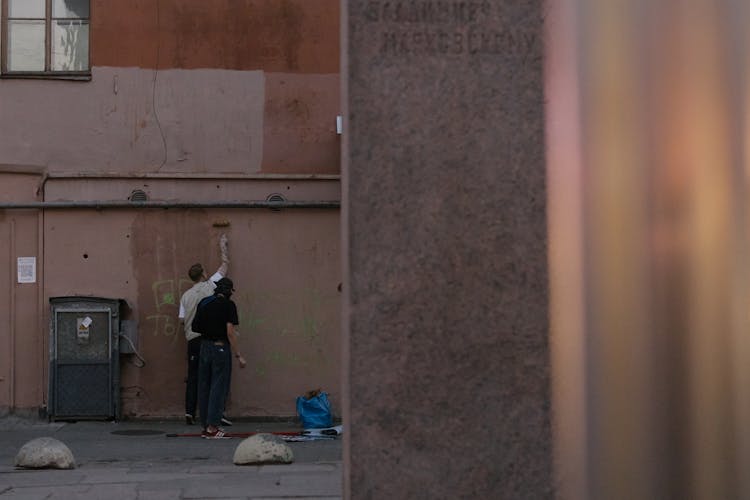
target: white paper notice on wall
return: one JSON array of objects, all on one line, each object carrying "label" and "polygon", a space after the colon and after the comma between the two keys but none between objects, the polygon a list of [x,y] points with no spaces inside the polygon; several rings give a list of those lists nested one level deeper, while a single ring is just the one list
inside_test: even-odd
[{"label": "white paper notice on wall", "polygon": [[36,257],[17,257],[17,283],[36,283]]}]

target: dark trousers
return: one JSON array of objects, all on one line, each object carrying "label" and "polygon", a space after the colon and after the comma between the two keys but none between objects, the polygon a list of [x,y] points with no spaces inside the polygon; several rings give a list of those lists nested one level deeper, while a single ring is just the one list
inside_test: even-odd
[{"label": "dark trousers", "polygon": [[188,364],[187,379],[185,397],[185,412],[187,415],[196,416],[196,412],[198,400],[198,376],[201,341],[201,336],[188,341],[187,352],[187,358]]},{"label": "dark trousers", "polygon": [[227,341],[220,345],[211,340],[202,340],[200,349],[198,379],[198,397],[201,421],[204,428],[211,426],[218,427],[223,413],[229,382],[231,370],[232,356],[230,346]]}]

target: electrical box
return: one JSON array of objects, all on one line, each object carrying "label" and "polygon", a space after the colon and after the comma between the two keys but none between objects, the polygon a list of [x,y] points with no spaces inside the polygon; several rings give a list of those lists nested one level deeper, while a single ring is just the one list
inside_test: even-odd
[{"label": "electrical box", "polygon": [[49,358],[49,384],[48,413],[51,419],[118,419],[120,414],[119,391],[120,300],[94,297],[56,297],[51,299]]}]

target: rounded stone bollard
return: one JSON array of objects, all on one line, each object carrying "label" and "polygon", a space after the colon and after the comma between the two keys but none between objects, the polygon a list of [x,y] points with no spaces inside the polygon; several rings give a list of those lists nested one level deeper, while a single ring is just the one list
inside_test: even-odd
[{"label": "rounded stone bollard", "polygon": [[23,445],[16,456],[15,461],[15,466],[19,467],[37,469],[47,468],[64,469],[71,469],[75,468],[75,460],[71,451],[65,444],[58,440],[50,437],[40,437],[32,440]]},{"label": "rounded stone bollard", "polygon": [[233,461],[235,465],[251,465],[272,464],[276,463],[287,464],[292,463],[294,459],[292,450],[282,439],[272,434],[262,433],[247,438],[240,442],[235,451]]}]

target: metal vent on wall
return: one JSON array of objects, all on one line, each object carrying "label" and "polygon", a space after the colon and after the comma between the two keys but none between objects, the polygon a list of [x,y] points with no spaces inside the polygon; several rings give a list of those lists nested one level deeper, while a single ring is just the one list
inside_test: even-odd
[{"label": "metal vent on wall", "polygon": [[[266,199],[266,201],[271,202],[283,202],[287,201],[285,197],[283,195],[276,193],[274,193],[269,195]],[[281,211],[281,208],[275,207],[276,208],[271,208],[272,211]]]},{"label": "metal vent on wall", "polygon": [[128,199],[132,202],[144,202],[148,200],[148,196],[147,195],[143,190],[137,189],[132,191]]}]

